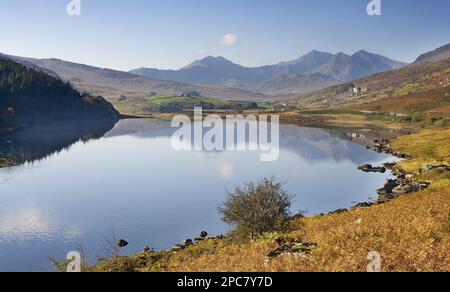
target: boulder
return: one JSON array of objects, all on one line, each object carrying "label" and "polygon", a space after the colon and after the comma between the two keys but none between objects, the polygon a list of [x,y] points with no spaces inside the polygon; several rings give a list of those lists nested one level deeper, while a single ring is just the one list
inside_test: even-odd
[{"label": "boulder", "polygon": [[346,209],[339,209],[335,211],[329,213],[329,215],[338,214],[346,213],[349,211]]},{"label": "boulder", "polygon": [[180,251],[186,248],[187,247],[181,244],[177,244],[172,247],[172,251],[176,252],[179,251]]},{"label": "boulder", "polygon": [[271,251],[267,256],[268,260],[272,259],[286,255],[294,255],[305,256],[309,254],[310,254],[313,249],[318,247],[319,245],[315,243],[311,243],[305,242],[307,243],[300,242],[298,243],[294,242],[290,242],[288,243],[280,243],[283,244],[279,247]]},{"label": "boulder", "polygon": [[449,172],[450,170],[450,166],[444,165],[429,165],[431,166],[427,166],[421,169],[421,174],[426,174],[436,170],[445,172]]},{"label": "boulder", "polygon": [[374,203],[366,202],[362,202],[364,203],[359,203],[354,206],[353,209],[364,208],[368,208],[372,206],[373,204]]},{"label": "boulder", "polygon": [[415,185],[411,183],[408,184],[404,185],[402,185],[398,186],[392,190],[392,193],[400,195],[407,194],[414,192],[415,192],[418,190],[418,186]]},{"label": "boulder", "polygon": [[357,168],[364,172],[374,172],[385,173],[387,171],[385,167],[373,167],[373,166],[369,164],[365,164]]},{"label": "boulder", "polygon": [[145,253],[149,253],[154,252],[154,250],[148,246],[145,246],[143,252]]},{"label": "boulder", "polygon": [[117,242],[117,246],[120,248],[122,248],[128,246],[129,244],[126,240],[122,239],[121,239]]}]

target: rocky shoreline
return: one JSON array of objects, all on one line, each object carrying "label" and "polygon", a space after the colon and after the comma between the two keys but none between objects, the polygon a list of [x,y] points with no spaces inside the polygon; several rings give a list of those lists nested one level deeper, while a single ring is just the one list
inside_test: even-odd
[{"label": "rocky shoreline", "polygon": [[[386,163],[381,166],[373,166],[369,164],[361,165],[358,169],[364,172],[385,173],[390,170],[396,178],[394,179],[389,179],[385,182],[384,186],[376,191],[378,196],[377,200],[370,202],[365,202],[359,203],[352,207],[351,210],[362,208],[368,208],[374,205],[382,204],[401,196],[421,191],[429,187],[430,183],[426,181],[422,182],[418,182],[414,180],[415,174],[406,172],[395,167],[397,163],[393,162],[394,163]],[[367,146],[367,149],[371,149],[376,152],[389,154],[401,159],[412,159],[409,155],[403,153],[395,152],[391,144],[391,140],[387,139],[382,139],[378,140],[374,140],[374,147]],[[423,172],[428,172],[437,169],[444,168],[448,171],[450,171],[450,167],[446,166],[428,166]],[[347,212],[350,210],[344,209],[340,209],[327,214],[338,214]]]}]

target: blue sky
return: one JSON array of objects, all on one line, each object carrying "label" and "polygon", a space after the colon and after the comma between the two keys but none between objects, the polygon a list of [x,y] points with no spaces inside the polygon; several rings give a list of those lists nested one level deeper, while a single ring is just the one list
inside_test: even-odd
[{"label": "blue sky", "polygon": [[[403,61],[413,61],[419,54],[450,42],[450,0],[382,0],[382,16],[367,16],[366,7],[370,0],[148,0],[82,0],[81,16],[71,17],[66,14],[66,7],[70,0],[0,0],[0,25],[2,33],[0,44],[0,52],[24,56],[44,58],[53,57],[98,66],[126,70],[138,67],[152,67],[177,69],[205,55],[223,56],[237,63],[249,66],[267,65],[294,59],[313,49],[326,51],[351,53],[363,49]],[[227,34],[231,34],[225,43],[222,39]]]}]

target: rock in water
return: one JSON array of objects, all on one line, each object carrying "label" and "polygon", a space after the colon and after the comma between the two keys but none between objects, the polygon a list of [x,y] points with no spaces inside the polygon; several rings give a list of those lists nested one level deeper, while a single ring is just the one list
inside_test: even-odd
[{"label": "rock in water", "polygon": [[384,173],[386,172],[386,168],[384,167],[373,167],[373,166],[369,164],[366,164],[361,166],[357,168],[364,172],[375,172]]},{"label": "rock in water", "polygon": [[209,234],[205,231],[202,231],[200,235],[201,238],[203,239],[207,237],[208,235]]},{"label": "rock in water", "polygon": [[120,249],[121,248],[128,246],[129,244],[126,240],[122,239],[118,241],[117,245]]}]

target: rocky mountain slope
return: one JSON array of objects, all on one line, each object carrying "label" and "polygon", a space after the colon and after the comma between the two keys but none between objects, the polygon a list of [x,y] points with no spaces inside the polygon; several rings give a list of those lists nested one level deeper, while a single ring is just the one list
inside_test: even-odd
[{"label": "rocky mountain slope", "polygon": [[435,62],[443,60],[450,58],[450,43],[446,45],[441,47],[433,51],[426,53],[422,55],[417,59],[415,63],[434,62]]},{"label": "rocky mountain slope", "polygon": [[[406,64],[389,59],[385,57],[364,51],[360,51],[352,55],[347,55],[343,53],[333,54],[317,51],[313,51],[296,60],[268,66],[250,68],[235,64],[222,57],[208,57],[197,61],[179,70],[163,70],[142,68],[130,71],[131,73],[152,78],[197,84],[220,85],[254,91],[262,94],[271,95],[306,93],[329,86],[334,80],[334,84],[348,81],[375,73],[401,68]],[[290,84],[286,87],[287,78]],[[323,76],[316,78],[318,74]],[[294,80],[300,81],[295,84]]]},{"label": "rocky mountain slope", "polygon": [[445,58],[445,50],[439,49],[422,55],[417,62],[404,68],[372,75],[346,83],[330,87],[307,95],[294,97],[303,106],[314,107],[343,107],[378,112],[391,112],[408,114],[421,112],[436,113],[449,116],[450,112],[450,58]]}]

